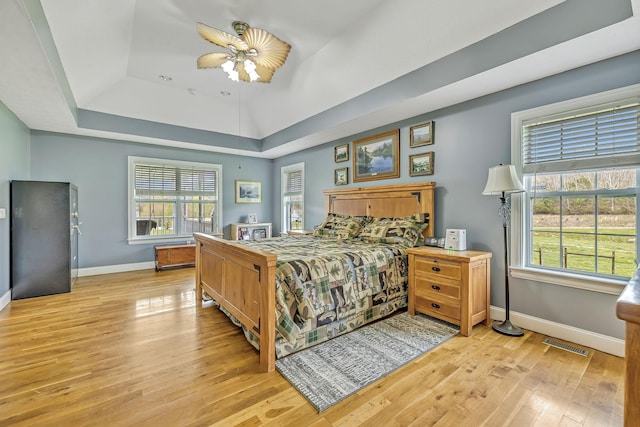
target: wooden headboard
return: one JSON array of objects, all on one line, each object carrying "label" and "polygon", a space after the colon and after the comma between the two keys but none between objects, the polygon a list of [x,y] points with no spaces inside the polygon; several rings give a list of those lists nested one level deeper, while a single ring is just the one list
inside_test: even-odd
[{"label": "wooden headboard", "polygon": [[418,213],[429,213],[429,225],[423,233],[425,237],[432,237],[434,233],[434,191],[436,186],[436,182],[422,182],[424,183],[361,187],[326,190],[324,191],[326,212],[339,213],[349,215],[368,215],[374,217],[398,217],[407,216]]}]

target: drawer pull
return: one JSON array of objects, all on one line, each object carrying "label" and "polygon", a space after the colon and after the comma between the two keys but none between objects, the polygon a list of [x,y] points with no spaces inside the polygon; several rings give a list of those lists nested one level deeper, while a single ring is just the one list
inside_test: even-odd
[{"label": "drawer pull", "polygon": [[434,267],[436,266],[432,267],[432,270],[436,272],[439,272],[440,270],[440,268],[438,267]]},{"label": "drawer pull", "polygon": [[436,309],[439,309],[440,307],[440,305],[435,303],[432,303],[431,306]]},{"label": "drawer pull", "polygon": [[431,288],[437,291],[440,291],[441,290],[440,286],[434,285],[430,286],[433,287]]}]

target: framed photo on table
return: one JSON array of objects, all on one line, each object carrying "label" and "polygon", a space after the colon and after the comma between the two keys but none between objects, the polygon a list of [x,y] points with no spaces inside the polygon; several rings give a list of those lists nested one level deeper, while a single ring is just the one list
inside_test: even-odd
[{"label": "framed photo on table", "polygon": [[399,139],[399,128],[391,131],[354,141],[352,146],[353,168],[353,182],[359,182],[391,178],[397,178],[400,176],[399,165],[399,152],[400,148]]},{"label": "framed photo on table", "polygon": [[235,189],[236,203],[261,203],[262,199],[261,182],[259,181],[253,181],[235,180]]},{"label": "framed photo on table", "polygon": [[262,228],[258,228],[253,231],[253,239],[255,240],[267,238],[266,229]]}]

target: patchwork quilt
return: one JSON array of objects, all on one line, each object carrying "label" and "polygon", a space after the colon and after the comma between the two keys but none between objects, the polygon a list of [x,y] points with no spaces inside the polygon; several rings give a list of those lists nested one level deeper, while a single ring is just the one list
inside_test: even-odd
[{"label": "patchwork quilt", "polygon": [[[324,341],[387,315],[407,305],[407,280],[408,272],[406,246],[398,244],[364,242],[357,239],[344,240],[311,236],[297,236],[240,242],[256,249],[277,253],[276,290],[276,356],[280,357]],[[244,334],[256,348],[259,341],[246,329]]]}]

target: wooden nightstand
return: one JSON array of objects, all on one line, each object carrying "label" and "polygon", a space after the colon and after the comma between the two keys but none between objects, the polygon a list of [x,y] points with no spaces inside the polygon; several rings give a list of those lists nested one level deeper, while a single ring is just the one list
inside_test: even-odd
[{"label": "wooden nightstand", "polygon": [[488,325],[490,317],[490,263],[491,253],[479,251],[454,251],[431,247],[408,248],[409,269],[408,312],[413,316],[417,311],[460,326],[460,334],[469,336],[474,325],[483,322]]},{"label": "wooden nightstand", "polygon": [[296,236],[305,235],[311,235],[313,234],[313,230],[290,230],[286,232],[288,233],[286,234]]}]

